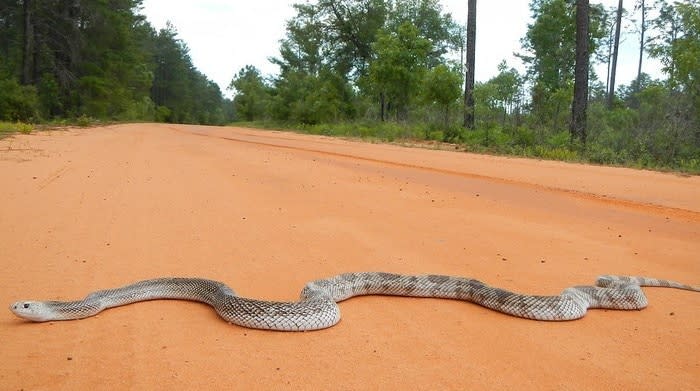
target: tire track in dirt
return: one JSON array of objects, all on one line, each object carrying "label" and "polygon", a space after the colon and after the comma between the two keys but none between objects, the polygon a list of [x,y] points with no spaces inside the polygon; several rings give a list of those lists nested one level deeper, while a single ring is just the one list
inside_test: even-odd
[{"label": "tire track in dirt", "polygon": [[320,149],[262,141],[247,140],[240,138],[210,134],[194,131],[188,131],[178,128],[170,127],[171,130],[204,137],[216,138],[234,142],[256,145],[267,147],[312,153],[328,156],[361,161],[398,167],[402,167],[432,172],[440,174],[500,183],[567,195],[579,199],[597,202],[617,207],[630,209],[644,213],[650,213],[689,220],[689,221],[700,222],[700,212],[687,209],[651,203],[647,203],[614,197],[596,193],[545,185],[536,183],[474,173],[427,166],[409,163],[357,155]]},{"label": "tire track in dirt", "polygon": [[[538,294],[558,294],[563,288],[608,272],[650,275],[699,283],[700,223],[583,200],[560,190],[543,191],[532,183],[699,211],[700,177],[682,178],[651,172],[378,145],[321,137],[224,127],[154,124],[123,124],[36,137],[19,135],[47,153],[24,164],[0,160],[0,255],[11,276],[0,287],[0,300],[79,298],[92,291],[162,275],[216,277],[253,297],[272,300],[292,300],[306,281],[350,271],[379,270],[406,273],[437,273],[476,277],[507,289]],[[691,292],[649,289],[650,308],[637,312],[595,312],[578,322],[552,323],[524,321],[467,303],[379,297],[359,298],[342,303],[343,320],[338,326],[316,333],[283,334],[230,326],[202,304],[160,301],[114,310],[97,318],[50,324],[25,324],[5,309],[0,322],[4,362],[0,389],[93,389],[116,383],[127,389],[176,389],[202,382],[211,389],[325,389],[339,384],[348,389],[606,389],[696,389],[700,381],[696,341],[700,340],[700,296]],[[622,371],[600,370],[621,365]],[[247,360],[232,360],[232,352]],[[193,137],[195,131],[212,137]]]},{"label": "tire track in dirt", "polygon": [[54,171],[47,177],[41,181],[38,185],[39,189],[42,190],[53,182],[59,179],[63,174],[69,170],[69,167],[70,166],[66,165]]}]

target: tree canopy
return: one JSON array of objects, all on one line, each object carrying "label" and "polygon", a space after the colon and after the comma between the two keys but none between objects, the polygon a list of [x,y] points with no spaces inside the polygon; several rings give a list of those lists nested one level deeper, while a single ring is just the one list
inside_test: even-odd
[{"label": "tree canopy", "polygon": [[[517,55],[527,70],[522,74],[504,62],[499,65],[497,75],[488,81],[476,83],[473,90],[475,107],[466,110],[462,103],[468,101],[459,92],[469,68],[463,61],[465,30],[434,0],[317,0],[296,4],[297,14],[287,22],[287,35],[281,43],[279,56],[271,60],[281,68],[279,75],[259,76],[253,86],[235,85],[235,101],[243,102],[251,96],[266,102],[256,118],[308,126],[330,123],[384,121],[425,129],[412,133],[417,137],[434,137],[548,157],[547,149],[574,148],[570,153],[577,154],[575,147],[567,144],[573,106],[576,47],[576,6],[583,6],[588,15],[578,23],[587,22],[587,57],[591,64],[611,62],[613,53],[611,36],[618,13],[633,22],[634,13],[643,10],[645,39],[640,39],[642,51],[660,59],[668,79],[652,80],[643,72],[628,86],[613,87],[606,79],[609,75],[596,75],[591,66],[577,97],[588,99],[587,114],[577,114],[576,138],[587,143],[583,152],[591,161],[612,163],[633,160],[643,165],[652,162],[700,167],[700,143],[698,75],[699,16],[698,0],[634,4],[630,12],[564,0],[530,0],[531,19]],[[459,111],[476,118],[474,130],[460,130]]]},{"label": "tree canopy", "polygon": [[115,0],[111,1],[85,0],[79,2],[70,0],[24,1],[2,0],[0,4],[0,84],[4,92],[0,94],[0,119],[30,121],[82,116],[114,120],[153,120],[190,123],[223,123],[226,119],[226,102],[217,86],[193,66],[186,44],[178,39],[175,27],[171,25],[157,32],[139,12],[142,0]]},{"label": "tree canopy", "polygon": [[[596,74],[591,70],[574,98],[577,6],[584,7],[583,2],[564,0],[529,0],[531,18],[517,54],[526,69],[522,74],[511,64],[501,62],[492,79],[470,85],[474,65],[464,61],[464,53],[480,55],[472,36],[435,0],[308,0],[294,5],[295,15],[286,22],[286,34],[279,44],[279,53],[269,60],[280,67],[278,74],[264,75],[253,64],[236,71],[228,87],[234,99],[225,99],[217,85],[194,67],[187,47],[172,24],[156,31],[140,13],[141,0],[45,0],[0,0],[0,120],[30,122],[83,116],[110,120],[221,124],[233,120],[268,121],[309,128],[317,126],[325,132],[348,125],[353,134],[372,134],[370,127],[392,139],[396,135],[467,143],[473,148],[493,149],[543,157],[584,154],[589,161],[609,163],[634,162],[640,165],[657,164],[700,168],[700,0],[673,0],[637,1],[627,10],[605,8],[596,3],[585,6],[587,34],[589,63],[615,63],[612,36],[619,14],[624,34],[639,35],[639,51],[656,58],[663,64],[664,79],[655,80],[644,73],[640,56],[638,77],[628,85],[614,86],[614,76]],[[588,100],[586,117],[581,117],[583,149],[567,142],[572,109],[584,96]]]}]

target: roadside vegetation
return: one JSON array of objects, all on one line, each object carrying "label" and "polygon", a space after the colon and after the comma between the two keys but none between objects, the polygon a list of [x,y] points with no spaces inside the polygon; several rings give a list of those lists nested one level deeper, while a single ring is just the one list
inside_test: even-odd
[{"label": "roadside vegetation", "polygon": [[89,125],[97,123],[138,121],[208,124],[225,124],[233,119],[231,101],[224,98],[218,86],[193,66],[186,43],[178,38],[176,28],[170,24],[157,32],[140,13],[141,0],[131,0],[66,2],[59,0],[42,1],[16,0],[0,3],[0,120],[12,123]]},{"label": "roadside vegetation", "polygon": [[[173,25],[156,31],[140,13],[141,0],[63,2],[58,0],[43,2],[17,0],[4,2],[0,22],[0,117],[0,136],[13,132],[29,132],[33,124],[68,124],[84,126],[103,123],[136,121],[209,124],[233,124],[393,142],[444,143],[469,151],[700,173],[700,0],[629,0],[609,9],[585,0],[530,0],[531,18],[517,55],[524,66],[524,73],[503,60],[490,80],[473,83],[475,24],[496,22],[469,18],[466,28],[444,11],[438,0],[311,0],[295,4],[296,15],[286,22],[286,37],[280,41],[279,54],[269,60],[279,66],[279,74],[264,75],[252,64],[238,70],[228,87],[234,99],[225,99],[218,86],[195,68]],[[628,85],[615,85],[620,29],[624,38],[638,42],[639,54],[636,76]],[[663,78],[656,79],[644,72],[647,57],[655,58],[663,65]],[[598,76],[588,64],[606,64],[607,74]],[[470,10],[476,9],[477,0],[468,0]]]},{"label": "roadside vegetation", "polygon": [[[241,69],[231,83],[237,119],[253,126],[293,129],[310,133],[390,141],[406,139],[448,142],[471,151],[700,173],[700,1],[634,1],[627,10],[591,4],[588,8],[588,47],[591,62],[607,64],[608,74],[598,75],[588,69],[587,120],[581,133],[572,131],[572,106],[574,102],[576,43],[576,3],[563,0],[530,0],[531,18],[518,55],[527,69],[523,74],[504,61],[499,65],[496,76],[484,82],[477,82],[472,90],[473,106],[465,105],[463,85],[465,70],[459,54],[470,37],[435,1],[398,1],[391,3],[375,0],[348,2],[318,0],[295,6],[298,14],[287,23],[287,37],[281,42],[280,55],[272,60],[280,66],[280,75],[262,75],[253,65]],[[638,39],[640,57],[636,78],[628,85],[615,86],[616,45],[615,30],[621,22],[628,39]],[[666,78],[658,81],[643,72],[644,53],[661,61]],[[469,116],[475,125],[466,123]]]},{"label": "roadside vegetation", "polygon": [[20,122],[13,123],[0,121],[0,139],[16,133],[29,134],[34,129],[33,125]]},{"label": "roadside vegetation", "polygon": [[[409,146],[490,154],[515,156],[540,159],[625,167],[663,171],[676,171],[694,175],[700,175],[700,159],[697,154],[688,153],[692,157],[673,163],[666,163],[665,159],[654,156],[651,152],[639,148],[636,155],[626,151],[618,152],[603,143],[591,141],[584,146],[578,143],[572,143],[567,129],[556,133],[550,132],[545,135],[537,135],[526,129],[505,130],[501,128],[482,128],[472,131],[465,131],[456,125],[454,132],[461,133],[459,137],[449,142],[444,139],[444,127],[427,124],[401,124],[389,122],[343,123],[303,125],[273,121],[256,121],[254,122],[238,122],[233,125],[253,128],[291,131],[309,134],[358,139],[369,142],[386,142]],[[537,136],[542,138],[536,141]]]}]

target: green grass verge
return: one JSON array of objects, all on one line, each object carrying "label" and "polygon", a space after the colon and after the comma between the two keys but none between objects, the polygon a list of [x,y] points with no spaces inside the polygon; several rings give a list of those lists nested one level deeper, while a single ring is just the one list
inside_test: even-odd
[{"label": "green grass verge", "polygon": [[371,142],[386,142],[440,149],[461,150],[470,152],[524,157],[560,161],[678,172],[694,175],[700,175],[700,151],[687,153],[683,156],[666,162],[647,150],[630,151],[623,148],[616,150],[605,144],[592,141],[585,147],[571,143],[568,131],[542,134],[526,129],[505,130],[497,128],[467,131],[459,127],[447,128],[425,124],[402,124],[391,122],[378,123],[368,122],[357,122],[330,124],[304,125],[265,121],[239,122],[230,125],[235,126],[274,130],[282,130],[319,135],[353,138]]},{"label": "green grass verge", "polygon": [[34,125],[20,122],[6,122],[0,121],[0,139],[17,133],[28,134],[35,128]]},{"label": "green grass verge", "polygon": [[68,120],[67,119],[55,120],[38,124],[31,124],[20,122],[12,122],[0,121],[0,138],[4,138],[16,134],[29,134],[33,131],[38,130],[56,129],[74,126],[81,127],[89,127],[109,124],[112,122],[107,122],[83,115],[83,116]]}]

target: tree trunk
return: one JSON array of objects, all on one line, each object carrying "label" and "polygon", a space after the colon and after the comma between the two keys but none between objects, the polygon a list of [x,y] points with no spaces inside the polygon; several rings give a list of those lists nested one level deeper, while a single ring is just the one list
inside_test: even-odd
[{"label": "tree trunk", "polygon": [[464,100],[465,105],[464,112],[464,127],[470,129],[474,129],[474,125],[475,121],[474,116],[474,99],[473,95],[474,83],[475,53],[476,21],[476,0],[468,0],[467,40],[466,69]]},{"label": "tree trunk", "polygon": [[644,47],[645,46],[646,16],[645,1],[641,0],[641,26],[640,37],[639,56],[637,77],[636,80],[637,80],[634,87],[636,91],[639,91],[641,87],[640,85],[640,81],[642,70],[642,66]]},{"label": "tree trunk", "polygon": [[384,92],[381,92],[380,95],[380,116],[381,122],[384,122],[385,120],[385,96]]},{"label": "tree trunk", "polygon": [[23,0],[23,20],[24,24],[23,28],[24,32],[23,40],[22,75],[22,83],[26,85],[33,83],[33,66],[34,58],[33,53],[34,29],[32,17],[32,0]]},{"label": "tree trunk", "polygon": [[444,110],[444,125],[446,131],[449,125],[449,104],[446,104]]},{"label": "tree trunk", "polygon": [[610,76],[610,85],[608,93],[608,108],[611,110],[614,102],[615,92],[615,88],[616,70],[619,47],[619,43],[621,28],[621,23],[623,7],[623,0],[619,0],[617,12],[616,23],[615,37],[613,51],[612,66]]},{"label": "tree trunk", "polygon": [[589,59],[589,41],[588,37],[589,23],[589,0],[577,0],[576,5],[576,52],[575,71],[574,92],[572,108],[572,115],[570,125],[570,132],[572,140],[577,137],[585,146],[586,138],[588,91]]},{"label": "tree trunk", "polygon": [[606,67],[607,65],[606,81],[605,90],[606,96],[606,100],[610,90],[610,79],[611,65],[613,45],[613,31],[611,26],[608,38],[608,49]]}]

